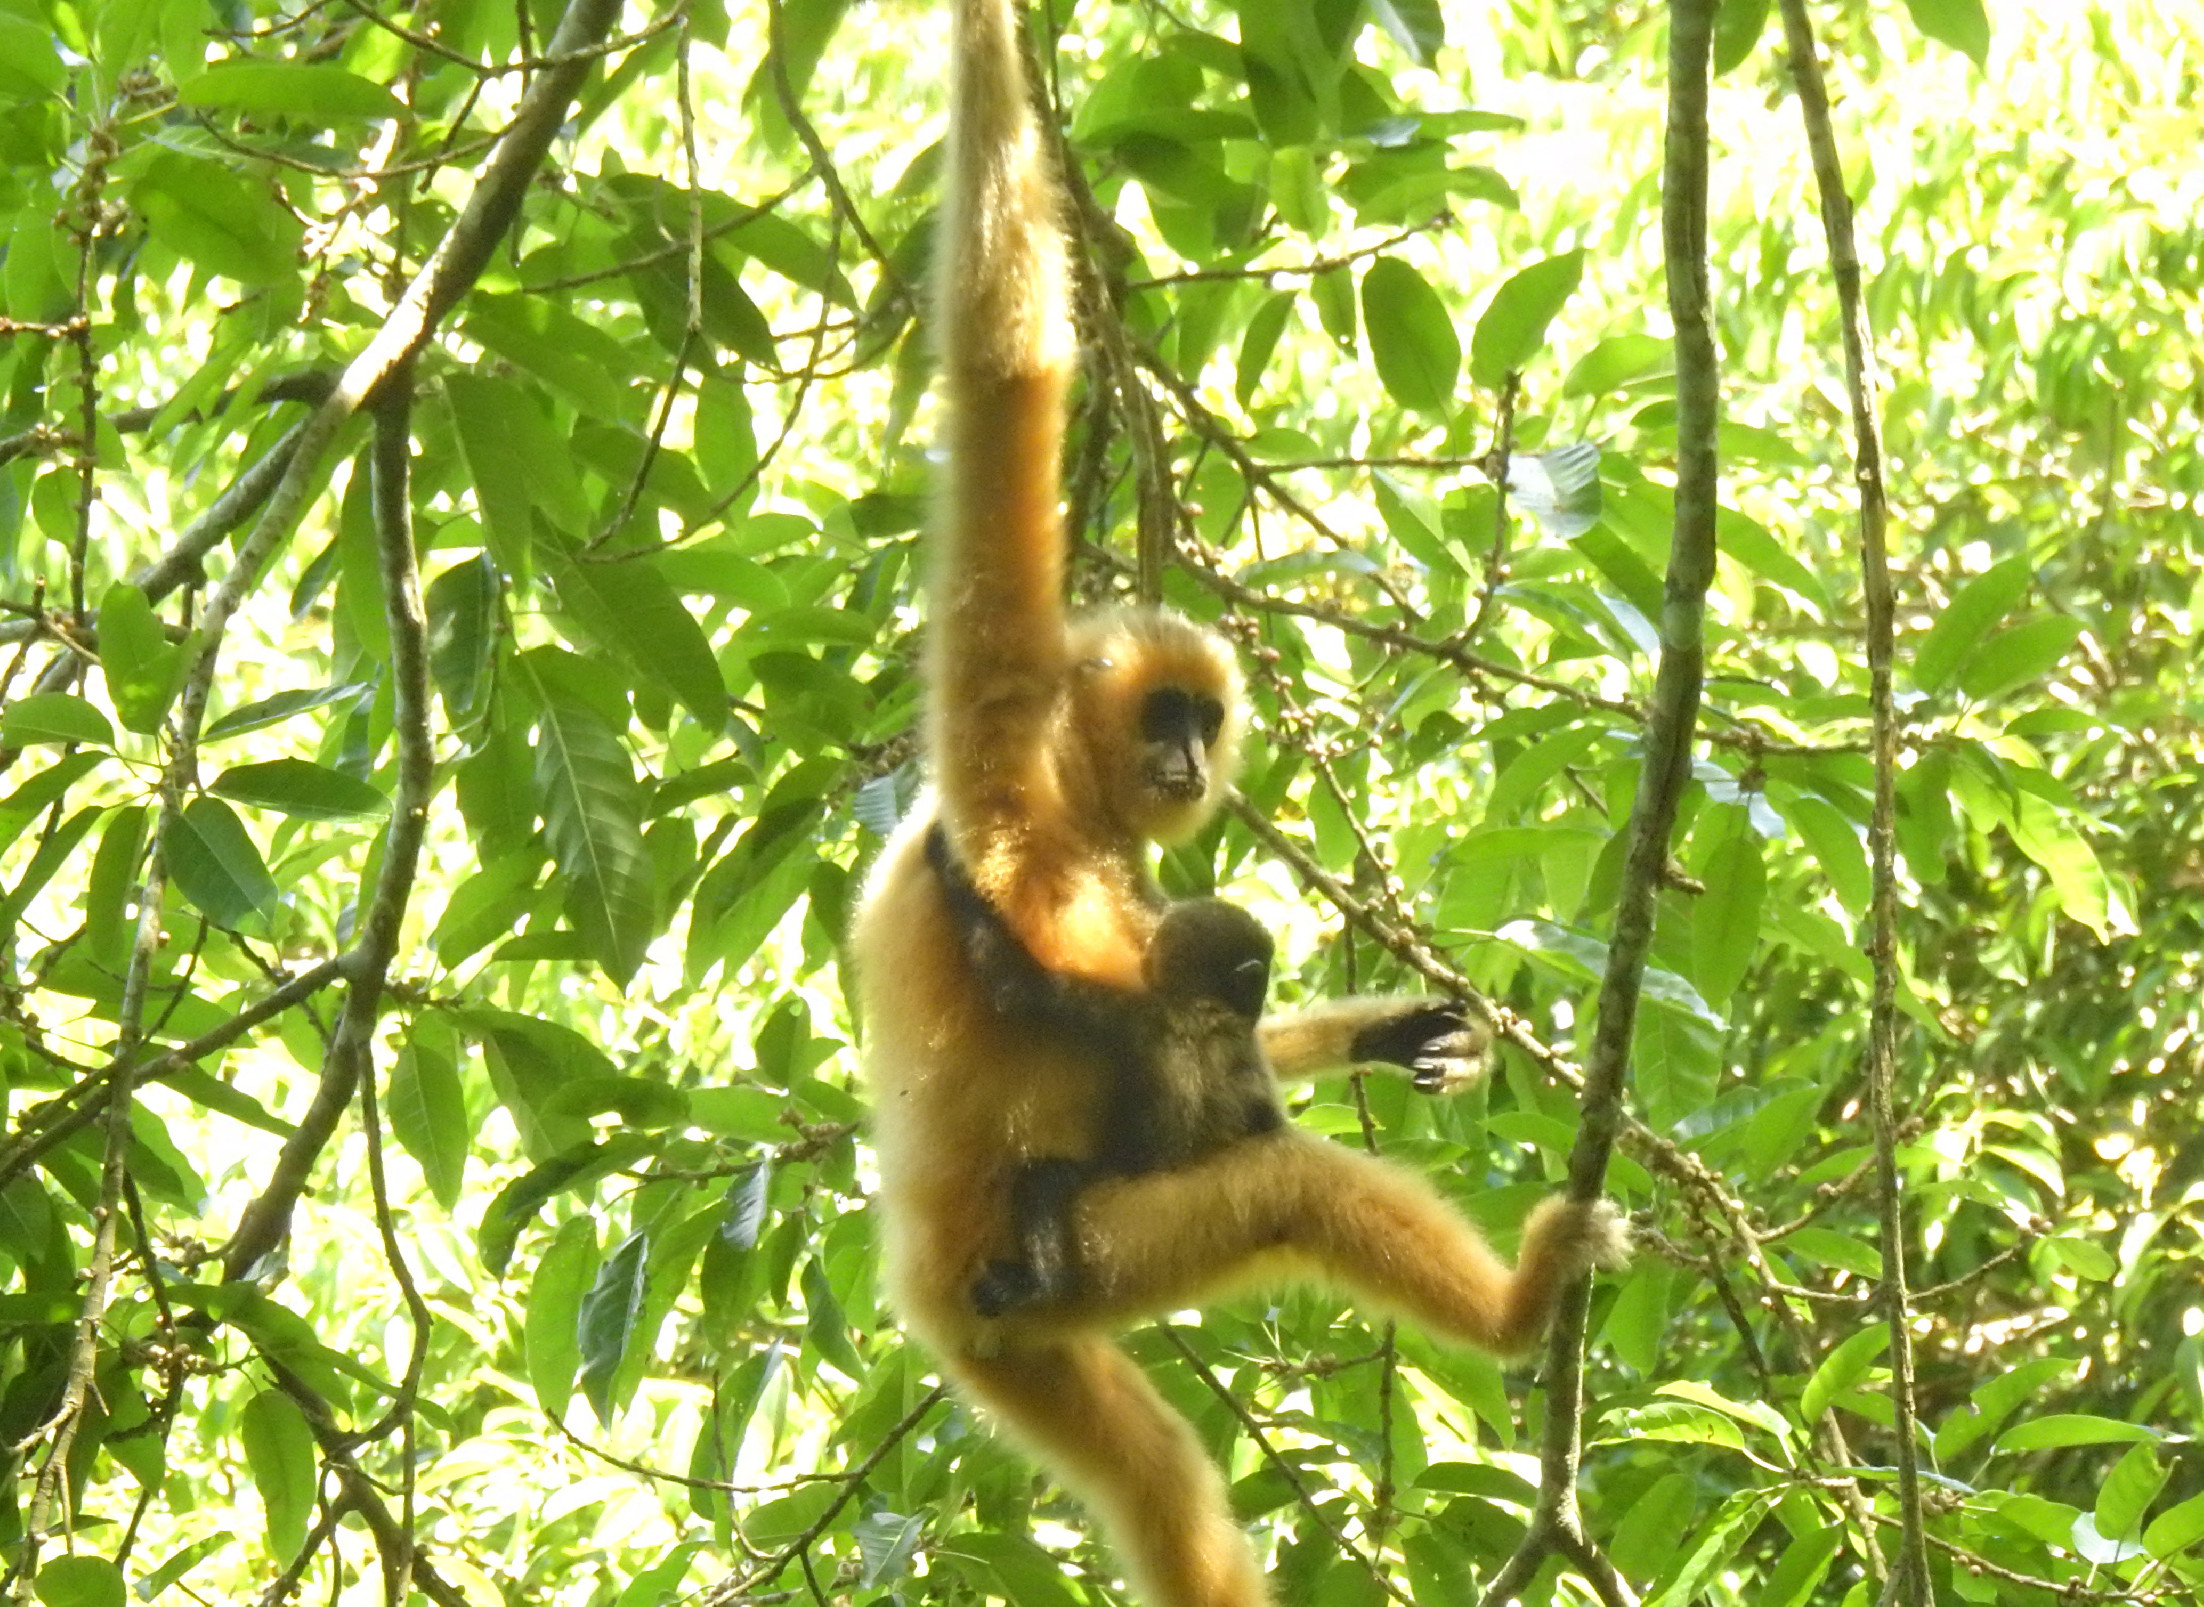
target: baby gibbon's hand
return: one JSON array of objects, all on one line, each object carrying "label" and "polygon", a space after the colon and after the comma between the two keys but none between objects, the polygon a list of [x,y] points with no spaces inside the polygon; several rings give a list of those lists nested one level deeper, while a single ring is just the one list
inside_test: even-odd
[{"label": "baby gibbon's hand", "polygon": [[1434,1095],[1460,1093],[1480,1079],[1488,1068],[1490,1041],[1489,1027],[1460,1003],[1438,999],[1402,1000],[1402,1013],[1364,1029],[1355,1040],[1353,1052],[1356,1061],[1376,1061],[1408,1068],[1416,1089]]}]

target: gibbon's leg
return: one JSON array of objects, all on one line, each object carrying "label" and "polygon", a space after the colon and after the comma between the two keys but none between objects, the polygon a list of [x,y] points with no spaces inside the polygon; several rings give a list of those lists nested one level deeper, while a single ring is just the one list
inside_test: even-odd
[{"label": "gibbon's leg", "polygon": [[1062,1332],[1195,1304],[1227,1288],[1296,1277],[1341,1287],[1416,1322],[1435,1335],[1504,1356],[1522,1352],[1542,1333],[1565,1285],[1595,1264],[1615,1264],[1626,1250],[1626,1230],[1608,1202],[1543,1201],[1526,1223],[1518,1264],[1512,1270],[1493,1253],[1476,1229],[1422,1179],[1386,1162],[1291,1128],[1238,1143],[1183,1168],[1097,1182],[1082,1192],[1077,1205],[1081,1263],[1079,1294],[1065,1303],[1007,1319],[1011,1333],[1031,1327]]},{"label": "gibbon's leg", "polygon": [[1222,1478],[1203,1453],[1190,1426],[1162,1400],[1136,1365],[1108,1340],[1090,1335],[1008,1350],[993,1358],[944,1357],[945,1370],[1019,1442],[1101,1518],[1142,1607],[1263,1607],[1268,1599],[1260,1568],[1242,1531],[1231,1518]]}]

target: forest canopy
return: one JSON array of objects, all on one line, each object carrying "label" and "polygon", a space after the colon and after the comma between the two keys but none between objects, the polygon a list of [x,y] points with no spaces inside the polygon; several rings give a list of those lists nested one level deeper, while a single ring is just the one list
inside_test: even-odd
[{"label": "forest canopy", "polygon": [[[1248,670],[1253,724],[1236,806],[1160,866],[1167,889],[1247,904],[1279,938],[1275,1002],[1402,987],[1487,1000],[1507,1030],[1489,1079],[1439,1099],[1379,1075],[1294,1090],[1297,1124],[1424,1171],[1504,1248],[1567,1171],[1621,910],[1642,893],[1652,918],[1608,1189],[1638,1226],[1637,1259],[1592,1292],[1580,1402],[1549,1353],[1503,1368],[1325,1294],[1250,1295],[1134,1331],[1129,1347],[1203,1435],[1288,1607],[1485,1599],[1777,1607],[1881,1601],[1917,1535],[1937,1602],[2191,1602],[2204,1593],[2204,867],[2193,682],[2201,609],[2204,6],[1719,0],[1703,136],[1676,125],[1668,7],[1423,0],[1051,1],[1033,31],[1072,196],[1081,360],[1064,478],[1079,600],[1158,595],[1228,635]],[[947,1394],[883,1305],[845,926],[866,866],[918,790],[922,557],[936,465],[927,277],[940,194],[944,19],[919,2],[0,0],[0,1445],[6,1577],[52,1607],[144,1601],[753,1602],[1099,1607],[1127,1599],[1085,1513]],[[1670,846],[1649,882],[1624,864],[1659,712],[1657,671],[1686,625],[1705,680]],[[1720,422],[1697,426],[1662,220],[1701,160]],[[1720,466],[1704,621],[1678,614],[1670,561],[1699,451]],[[1553,1411],[1567,1410],[1585,1550],[1546,1550]],[[1876,1124],[1875,1023],[1888,1023],[1888,1120]],[[1893,837],[1878,917],[1877,772]]]}]

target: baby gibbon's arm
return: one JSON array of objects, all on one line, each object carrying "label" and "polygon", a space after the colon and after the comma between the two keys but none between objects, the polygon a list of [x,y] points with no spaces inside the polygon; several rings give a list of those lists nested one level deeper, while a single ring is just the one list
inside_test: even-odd
[{"label": "baby gibbon's arm", "polygon": [[1366,995],[1341,998],[1265,1017],[1258,1029],[1260,1047],[1280,1080],[1300,1080],[1361,1063],[1383,1063],[1409,1072],[1419,1090],[1435,1093],[1456,1092],[1484,1075],[1491,1045],[1490,1026],[1463,1005],[1439,997]]}]

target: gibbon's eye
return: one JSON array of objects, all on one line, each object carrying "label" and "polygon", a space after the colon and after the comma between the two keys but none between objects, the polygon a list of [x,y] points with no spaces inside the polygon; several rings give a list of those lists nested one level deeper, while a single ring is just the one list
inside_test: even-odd
[{"label": "gibbon's eye", "polygon": [[1171,686],[1151,691],[1141,704],[1141,736],[1146,742],[1188,745],[1196,739],[1204,750],[1213,745],[1220,734],[1224,716],[1223,706],[1216,699]]}]

